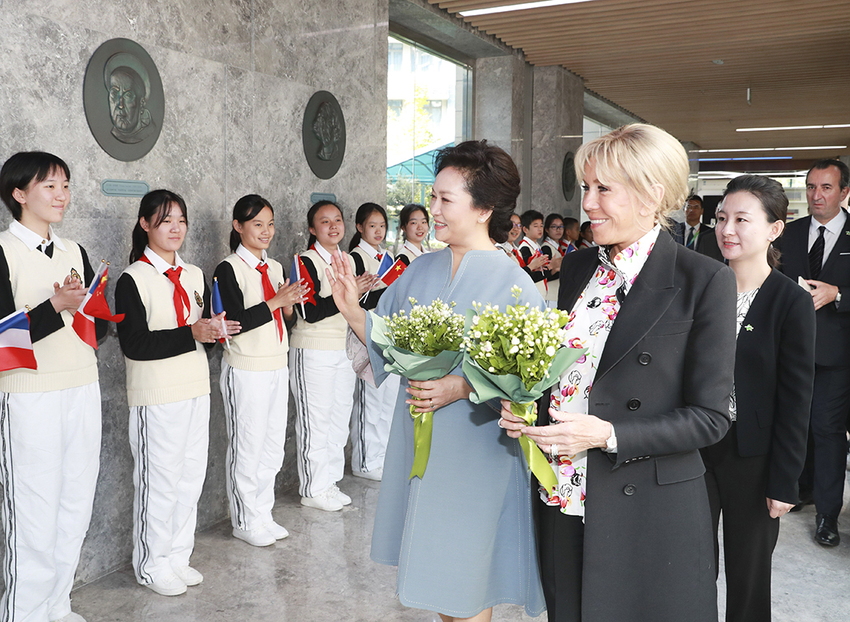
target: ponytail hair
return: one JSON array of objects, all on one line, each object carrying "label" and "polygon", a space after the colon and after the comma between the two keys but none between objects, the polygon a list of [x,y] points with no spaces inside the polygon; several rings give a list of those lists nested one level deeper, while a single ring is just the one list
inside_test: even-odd
[{"label": "ponytail hair", "polygon": [[[329,200],[322,200],[313,204],[309,209],[307,215],[307,220],[308,228],[312,228],[315,216],[319,209],[328,205],[332,205],[337,208],[342,216],[342,211],[338,204]],[[311,232],[308,239],[307,249],[311,248],[316,243],[316,238]]]},{"label": "ponytail hair", "polygon": [[[358,209],[355,216],[355,225],[363,225],[368,218],[375,212],[380,213],[385,222],[385,226],[388,226],[388,218],[385,209],[376,203],[366,202],[361,205]],[[356,229],[349,246],[349,252],[354,250],[359,244],[362,238],[360,231]]]},{"label": "ponytail hair", "polygon": [[143,218],[152,229],[158,227],[168,215],[172,203],[178,205],[186,222],[187,226],[189,222],[186,204],[183,198],[177,193],[163,189],[149,191],[141,200],[136,224],[132,233],[132,245],[129,260],[131,264],[141,259],[148,243],[148,234],[141,226],[140,222]]},{"label": "ponytail hair", "polygon": [[[274,213],[273,208],[269,202],[261,196],[254,194],[249,194],[239,199],[234,206],[233,211],[233,220],[243,224],[252,220],[265,208],[269,208]],[[235,252],[238,248],[241,242],[241,237],[239,232],[233,227],[230,234],[229,244],[231,251]]]},{"label": "ponytail hair", "polygon": [[[754,196],[760,203],[769,224],[779,221],[786,222],[789,201],[781,184],[777,181],[768,177],[757,175],[741,175],[729,182],[723,194],[722,200],[725,201],[726,197],[737,192],[747,192]],[[781,253],[771,241],[767,253],[767,261],[771,268],[778,268],[780,264]]]}]

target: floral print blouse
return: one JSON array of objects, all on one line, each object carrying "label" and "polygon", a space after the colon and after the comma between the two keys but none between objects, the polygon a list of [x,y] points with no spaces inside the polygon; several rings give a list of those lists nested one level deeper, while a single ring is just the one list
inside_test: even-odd
[{"label": "floral print blouse", "polygon": [[[606,342],[621,305],[651,252],[661,227],[657,225],[637,241],[610,259],[607,247],[599,247],[600,264],[571,311],[567,328],[566,347],[587,348],[587,352],[561,377],[560,383],[552,388],[551,407],[560,411],[587,414],[589,395]],[[550,491],[540,486],[541,499],[550,506],[559,506],[564,514],[583,516],[586,492],[587,451],[572,455],[562,455],[556,460],[549,456],[549,461],[558,478],[558,488]],[[550,416],[550,424],[560,423]]]}]

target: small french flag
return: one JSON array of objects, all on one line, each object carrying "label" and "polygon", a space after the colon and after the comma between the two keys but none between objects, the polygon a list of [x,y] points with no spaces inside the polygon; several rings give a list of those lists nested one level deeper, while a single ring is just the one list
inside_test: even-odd
[{"label": "small french flag", "polygon": [[94,319],[101,319],[118,323],[124,319],[124,314],[112,315],[104,294],[107,278],[109,264],[103,260],[90,285],[86,296],[74,315],[72,326],[80,339],[93,348],[98,349],[97,343]]},{"label": "small french flag", "polygon": [[0,371],[22,368],[29,369],[37,369],[37,364],[34,354],[31,340],[29,319],[24,309],[11,313],[0,321]]},{"label": "small french flag", "polygon": [[381,261],[377,270],[376,274],[382,275],[392,268],[393,264],[392,258],[388,252],[385,252],[382,257]]}]

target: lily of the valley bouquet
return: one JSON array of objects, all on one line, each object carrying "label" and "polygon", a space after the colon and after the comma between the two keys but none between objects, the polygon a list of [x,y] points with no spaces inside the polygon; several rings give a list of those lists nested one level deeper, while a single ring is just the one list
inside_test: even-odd
[{"label": "lily of the valley bouquet", "polygon": [[[568,322],[569,314],[560,310],[544,309],[519,304],[521,289],[515,285],[510,291],[518,303],[508,306],[504,312],[496,306],[473,303],[473,308],[467,312],[467,332],[464,342],[465,353],[462,371],[475,392],[468,398],[476,404],[496,398],[510,400],[512,412],[531,426],[537,419],[534,402],[559,380],[560,376],[585,353],[584,349],[562,347],[566,334],[564,327]],[[543,454],[534,442],[523,436],[518,439],[531,471],[548,490],[557,486],[557,479]]]},{"label": "lily of the valley bouquet", "polygon": [[[408,314],[403,310],[388,317],[382,317],[370,311],[372,322],[371,340],[380,347],[386,360],[385,370],[415,381],[424,381],[437,379],[446,375],[460,363],[462,356],[460,351],[463,341],[464,317],[453,312],[454,302],[449,305],[439,299],[427,306],[417,305],[415,298],[409,298],[412,308]],[[423,477],[429,458],[433,425],[433,412],[416,413],[417,404],[412,404],[409,409],[414,422],[415,455],[410,478]]]}]

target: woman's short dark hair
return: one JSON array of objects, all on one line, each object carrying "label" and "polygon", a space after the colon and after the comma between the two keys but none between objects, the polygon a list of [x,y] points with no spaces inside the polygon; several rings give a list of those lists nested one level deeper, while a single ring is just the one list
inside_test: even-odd
[{"label": "woman's short dark hair", "polygon": [[177,193],[164,189],[157,189],[149,192],[142,197],[136,223],[132,233],[132,246],[129,260],[131,264],[141,259],[148,242],[148,233],[141,227],[140,220],[144,219],[152,229],[158,227],[169,214],[171,204],[175,204],[180,208],[187,225],[189,223],[187,207],[183,198]]},{"label": "woman's short dark hair", "polygon": [[[255,194],[249,194],[239,199],[234,206],[233,211],[233,220],[243,224],[252,220],[265,208],[269,208],[274,213],[273,207],[267,200],[260,196]],[[234,228],[232,228],[229,241],[230,250],[235,252],[238,248],[241,242],[241,237],[238,231]]]},{"label": "woman's short dark hair", "polygon": [[[779,182],[768,177],[756,175],[741,175],[729,182],[723,194],[722,201],[728,196],[738,192],[747,192],[758,199],[765,213],[768,222],[773,223],[779,221],[786,222],[789,202],[782,186]],[[774,268],[779,267],[781,252],[771,243],[768,250],[767,257],[769,265]]]},{"label": "woman's short dark hair", "polygon": [[445,168],[455,168],[462,174],[466,182],[466,189],[472,197],[472,202],[475,207],[482,210],[492,210],[489,222],[489,237],[498,242],[505,242],[512,225],[510,218],[516,207],[516,200],[520,191],[520,176],[515,164],[509,155],[501,148],[488,144],[486,140],[463,142],[453,147],[448,147],[439,151],[435,161],[435,170],[437,174]]},{"label": "woman's short dark hair", "polygon": [[[309,209],[307,215],[307,220],[308,228],[312,228],[316,213],[323,207],[328,205],[332,205],[338,209],[341,215],[343,215],[342,211],[338,204],[329,200],[322,200],[313,204]],[[308,249],[316,242],[316,237],[310,232],[307,245]]]},{"label": "woman's short dark hair", "polygon": [[20,221],[22,214],[22,205],[14,199],[13,194],[15,189],[25,190],[32,182],[41,183],[55,170],[61,170],[69,181],[71,176],[68,165],[59,157],[49,153],[38,151],[16,153],[7,160],[0,171],[0,198],[10,211],[14,219]]},{"label": "woman's short dark hair", "polygon": [[[363,225],[370,216],[377,211],[383,218],[386,226],[388,226],[388,219],[386,211],[383,207],[375,203],[370,202],[366,202],[359,207],[355,215],[355,225]],[[349,252],[358,246],[362,238],[360,232],[356,230],[349,244]]]}]

